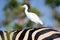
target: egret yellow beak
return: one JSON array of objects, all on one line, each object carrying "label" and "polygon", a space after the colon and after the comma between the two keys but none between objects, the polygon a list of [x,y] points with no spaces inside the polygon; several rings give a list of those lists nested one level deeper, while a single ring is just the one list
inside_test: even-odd
[{"label": "egret yellow beak", "polygon": [[20,6],[23,7],[25,6]]}]

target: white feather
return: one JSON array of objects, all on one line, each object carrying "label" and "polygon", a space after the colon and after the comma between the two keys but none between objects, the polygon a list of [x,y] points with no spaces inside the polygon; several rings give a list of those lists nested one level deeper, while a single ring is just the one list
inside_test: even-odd
[{"label": "white feather", "polygon": [[39,24],[43,25],[43,23],[38,16],[34,13],[29,12],[29,13],[25,15],[32,21],[36,23],[41,23]]},{"label": "white feather", "polygon": [[32,21],[38,24],[39,22],[42,26],[43,24],[42,20],[40,20],[40,19],[35,13],[29,12],[28,11],[28,6],[27,5],[23,5],[25,6],[21,6],[25,8],[25,13],[28,18]]}]

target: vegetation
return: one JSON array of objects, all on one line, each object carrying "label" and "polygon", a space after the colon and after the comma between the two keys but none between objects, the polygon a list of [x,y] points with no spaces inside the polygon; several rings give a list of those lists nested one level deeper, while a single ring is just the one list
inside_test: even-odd
[{"label": "vegetation", "polygon": [[[7,3],[4,9],[5,13],[6,20],[8,21],[4,21],[4,24],[7,29],[7,30],[11,31],[12,30],[17,30],[15,29],[19,30],[17,29],[23,29],[24,28],[33,26],[32,22],[29,20],[27,18],[24,12],[23,13],[24,10],[25,9],[20,7],[23,3],[29,4],[30,6],[29,2],[31,1],[27,0],[23,0],[25,1],[22,3],[23,2],[19,2],[16,0],[9,0],[8,3],[8,5]],[[33,7],[34,8],[30,8],[29,11],[32,12],[33,12],[40,16],[41,15],[39,11],[35,8]],[[13,26],[11,26],[11,25],[14,20],[18,20],[18,22]],[[25,21],[26,20],[28,21]],[[25,23],[24,24],[24,22],[25,22]],[[26,26],[25,27],[25,25],[26,25]]]},{"label": "vegetation", "polygon": [[60,4],[60,0],[47,0],[45,1],[47,5],[49,5],[52,9],[52,16],[55,20],[54,29],[56,29],[57,31],[59,24],[60,20],[60,16],[57,12],[56,10],[57,8]]}]

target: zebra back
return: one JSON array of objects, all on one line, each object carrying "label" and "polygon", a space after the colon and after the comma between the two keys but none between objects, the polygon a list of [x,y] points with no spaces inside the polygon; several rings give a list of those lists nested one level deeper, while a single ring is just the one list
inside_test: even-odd
[{"label": "zebra back", "polygon": [[60,32],[59,32],[56,30],[55,30],[48,28],[43,27],[41,28],[35,28],[31,29],[30,27],[30,29],[26,29],[20,30],[12,31],[9,33],[6,31],[0,31],[0,40],[60,40]]},{"label": "zebra back", "polygon": [[11,32],[10,36],[10,40],[60,40],[60,32],[57,31],[49,28],[47,28],[43,27],[45,28],[40,28],[28,29],[18,30]]}]

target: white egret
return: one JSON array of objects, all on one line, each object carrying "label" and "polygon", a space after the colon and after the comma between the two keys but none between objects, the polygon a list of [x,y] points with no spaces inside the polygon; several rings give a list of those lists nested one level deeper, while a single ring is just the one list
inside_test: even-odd
[{"label": "white egret", "polygon": [[24,10],[26,15],[28,18],[29,19],[34,22],[38,24],[44,25],[43,24],[42,20],[40,20],[40,19],[36,14],[32,12],[28,12],[28,5],[26,4],[21,7],[25,8],[25,10]]}]

